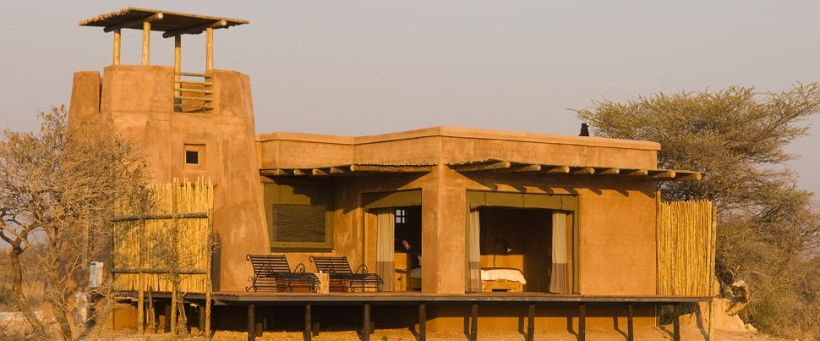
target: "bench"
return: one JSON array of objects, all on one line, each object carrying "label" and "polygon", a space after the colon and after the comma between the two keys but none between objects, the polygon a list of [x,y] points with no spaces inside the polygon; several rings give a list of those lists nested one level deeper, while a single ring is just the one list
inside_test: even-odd
[{"label": "bench", "polygon": [[245,257],[250,261],[253,268],[254,274],[251,278],[251,285],[246,287],[246,291],[268,291],[291,292],[296,288],[302,291],[316,292],[319,284],[319,279],[314,273],[306,273],[304,265],[300,263],[296,266],[295,271],[291,271],[285,255],[249,255]]},{"label": "bench", "polygon": [[324,273],[328,273],[330,282],[330,291],[353,292],[357,290],[366,291],[380,291],[384,280],[377,274],[368,272],[367,267],[363,264],[358,267],[356,272],[353,272],[346,256],[311,256],[309,261],[313,262],[318,272]]}]

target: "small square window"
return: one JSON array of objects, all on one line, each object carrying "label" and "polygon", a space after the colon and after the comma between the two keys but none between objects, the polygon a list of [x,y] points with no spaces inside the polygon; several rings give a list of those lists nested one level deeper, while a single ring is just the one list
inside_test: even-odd
[{"label": "small square window", "polygon": [[199,152],[197,151],[187,150],[185,153],[185,160],[186,164],[190,164],[195,165],[199,164]]},{"label": "small square window", "polygon": [[186,169],[204,170],[205,168],[206,155],[205,154],[205,145],[193,144],[185,144],[183,152],[185,170]]}]

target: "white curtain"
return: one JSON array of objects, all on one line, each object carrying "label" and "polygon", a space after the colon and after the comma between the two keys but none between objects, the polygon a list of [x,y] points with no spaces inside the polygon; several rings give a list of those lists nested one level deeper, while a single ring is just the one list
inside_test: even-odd
[{"label": "white curtain", "polygon": [[479,210],[475,209],[469,212],[469,229],[468,233],[469,237],[468,254],[469,280],[469,292],[481,292],[480,269],[480,223]]},{"label": "white curtain", "polygon": [[394,291],[394,252],[395,214],[393,209],[387,209],[381,210],[377,213],[377,250],[376,254],[377,274],[383,278],[383,291]]},{"label": "white curtain", "polygon": [[555,211],[552,216],[552,262],[550,280],[550,287],[549,291],[552,293],[565,294],[569,293],[568,279],[567,230],[567,214],[563,212]]}]

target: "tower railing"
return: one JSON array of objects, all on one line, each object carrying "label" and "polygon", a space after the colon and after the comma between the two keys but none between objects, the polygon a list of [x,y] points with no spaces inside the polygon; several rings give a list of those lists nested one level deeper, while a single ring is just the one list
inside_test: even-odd
[{"label": "tower railing", "polygon": [[198,112],[204,113],[213,110],[213,77],[208,73],[175,72],[174,99],[174,108],[175,112],[193,113]]}]

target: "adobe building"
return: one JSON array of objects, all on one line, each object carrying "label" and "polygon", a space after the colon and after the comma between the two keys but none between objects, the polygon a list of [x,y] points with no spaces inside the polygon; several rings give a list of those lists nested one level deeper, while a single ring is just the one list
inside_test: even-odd
[{"label": "adobe building", "polygon": [[[146,156],[153,183],[164,183],[175,179],[209,177],[214,185],[213,230],[220,244],[212,266],[212,299],[217,302],[212,323],[218,328],[248,325],[250,339],[263,321],[267,329],[311,328],[311,309],[335,309],[341,320],[352,318],[365,329],[378,328],[412,325],[421,340],[425,330],[463,330],[469,321],[469,337],[474,339],[481,330],[518,330],[521,319],[527,317],[527,339],[534,330],[572,330],[583,340],[584,328],[627,328],[656,325],[656,306],[708,301],[709,289],[669,293],[660,288],[659,228],[662,202],[657,191],[659,181],[699,181],[702,174],[692,171],[656,169],[659,143],[580,136],[565,136],[451,127],[439,127],[367,136],[336,136],[286,132],[256,133],[249,76],[237,71],[214,68],[214,31],[249,24],[244,20],[130,8],[84,20],[80,25],[101,27],[114,35],[113,62],[102,71],[75,72],[70,108],[71,124],[88,120],[105,122]],[[351,267],[378,274],[382,281],[378,289],[324,294],[252,290],[253,271],[248,255],[285,255],[291,269],[302,263],[307,272],[317,272],[311,256],[346,256]],[[181,64],[182,38],[204,33],[206,41],[206,70],[185,73]],[[138,29],[144,31],[141,65],[119,64],[121,29]],[[175,66],[151,65],[149,59],[151,30],[175,39]],[[306,315],[304,324],[276,321],[276,310]],[[192,302],[205,298],[192,292],[186,299]],[[706,248],[692,256],[710,258]]]}]

